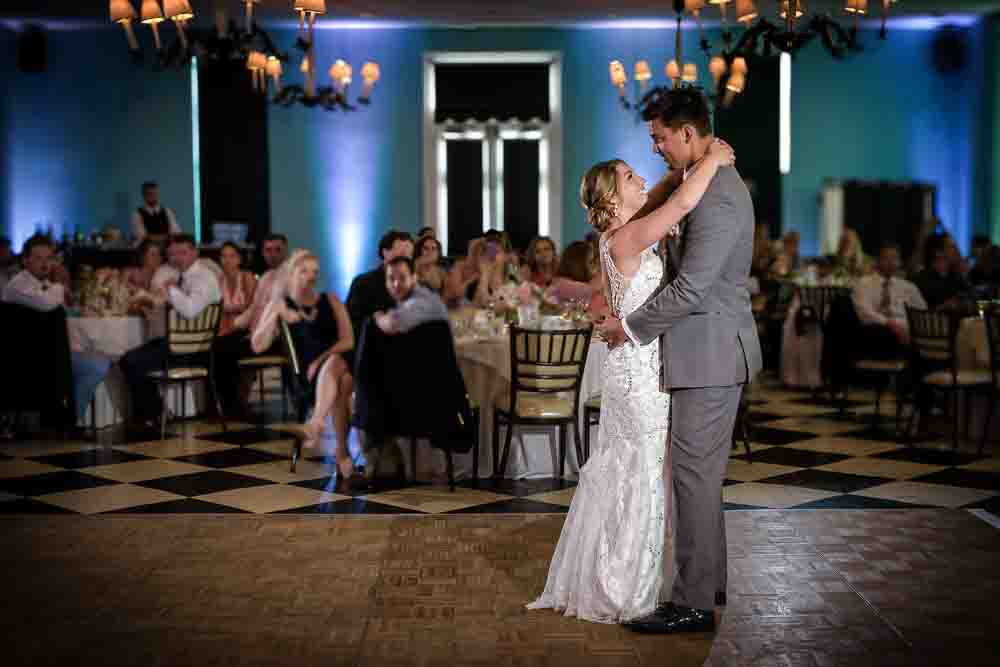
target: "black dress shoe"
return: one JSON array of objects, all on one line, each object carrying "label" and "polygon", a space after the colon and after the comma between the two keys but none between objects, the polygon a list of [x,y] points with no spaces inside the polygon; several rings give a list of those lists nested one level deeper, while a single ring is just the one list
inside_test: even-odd
[{"label": "black dress shoe", "polygon": [[663,611],[657,611],[650,615],[636,619],[624,624],[625,628],[631,631],[644,634],[665,634],[714,632],[716,627],[713,611],[695,609],[667,603],[663,607]]},{"label": "black dress shoe", "polygon": [[[727,597],[725,591],[717,591],[715,597],[715,606],[727,606]],[[659,605],[656,609],[656,614],[663,614],[672,613],[672,609],[676,607],[670,602]]]}]

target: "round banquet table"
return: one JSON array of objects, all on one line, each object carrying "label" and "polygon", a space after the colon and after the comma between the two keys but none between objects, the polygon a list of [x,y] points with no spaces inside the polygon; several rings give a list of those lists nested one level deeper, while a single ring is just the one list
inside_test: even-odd
[{"label": "round banquet table", "polygon": [[[133,349],[140,346],[150,338],[149,325],[144,318],[131,316],[111,316],[107,317],[67,317],[68,335],[71,349],[76,352],[95,353],[104,355],[116,361]],[[80,427],[93,426],[101,428],[121,423],[129,405],[129,394],[125,380],[117,365],[113,363],[108,375],[95,391],[95,399],[79,422]],[[201,383],[188,383],[187,389],[185,417],[196,416],[204,405],[204,389]],[[181,405],[181,387],[173,384],[168,391],[168,404],[175,415],[180,415]]]},{"label": "round banquet table", "polygon": [[[479,477],[491,477],[493,468],[492,443],[493,409],[498,399],[510,392],[510,355],[508,338],[482,338],[464,337],[456,340],[455,345],[459,364],[470,398],[480,406],[481,416],[479,435]],[[558,442],[554,427],[519,426],[515,431],[505,477],[517,479],[558,477]],[[596,340],[591,342],[582,380],[577,427],[582,427],[583,401],[600,394],[602,371],[608,352],[606,344]],[[417,457],[417,478],[422,479],[441,479],[444,474],[444,457],[436,450],[426,451],[430,444],[421,440]],[[472,452],[454,455],[455,475],[457,479],[472,478]],[[579,469],[572,432],[567,434],[566,476],[576,478]],[[401,452],[404,458],[409,458],[409,448],[403,445]],[[597,436],[596,426],[591,433],[592,449]]]}]

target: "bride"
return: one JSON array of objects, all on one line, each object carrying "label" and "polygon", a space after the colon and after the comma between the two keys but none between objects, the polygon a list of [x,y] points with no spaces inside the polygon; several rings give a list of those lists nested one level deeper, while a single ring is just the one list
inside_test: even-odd
[{"label": "bride", "polygon": [[[671,559],[665,557],[670,510],[665,493],[671,487],[665,480],[670,397],[660,389],[660,353],[658,341],[640,347],[628,342],[611,351],[604,366],[599,438],[594,454],[580,470],[579,482],[550,566],[544,593],[527,608],[564,610],[565,615],[600,623],[622,623],[654,612],[661,589],[670,591],[664,575],[671,571]],[[664,266],[652,247],[667,236],[678,234],[679,221],[698,204],[720,166],[733,164],[734,154],[728,145],[718,139],[662,206],[632,221],[649,201],[644,180],[620,159],[595,164],[582,179],[580,197],[590,223],[601,235],[599,245],[607,300],[613,315],[622,320],[660,289]],[[668,191],[681,180],[677,171],[655,188],[653,200],[663,201]]]}]

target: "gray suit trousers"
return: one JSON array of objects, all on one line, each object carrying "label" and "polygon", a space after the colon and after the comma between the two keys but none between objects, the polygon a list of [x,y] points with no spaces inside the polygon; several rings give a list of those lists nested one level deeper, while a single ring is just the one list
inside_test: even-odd
[{"label": "gray suit trousers", "polygon": [[733,433],[743,385],[717,387],[674,389],[671,394],[671,467],[673,480],[673,498],[677,518],[674,532],[676,571],[671,599],[675,604],[706,610],[714,609],[716,591],[726,591],[727,577],[727,553],[725,527],[722,508],[722,484],[726,473]]}]

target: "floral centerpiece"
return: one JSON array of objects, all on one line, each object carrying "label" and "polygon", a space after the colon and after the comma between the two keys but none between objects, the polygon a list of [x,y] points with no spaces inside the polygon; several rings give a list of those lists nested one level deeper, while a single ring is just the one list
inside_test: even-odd
[{"label": "floral centerpiece", "polygon": [[123,316],[127,314],[131,295],[129,288],[122,280],[118,269],[102,268],[88,275],[81,286],[80,297],[80,305],[82,313],[87,316],[104,317]]}]

